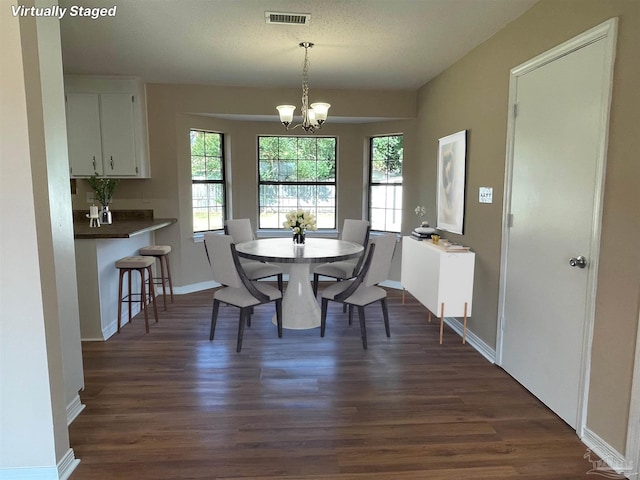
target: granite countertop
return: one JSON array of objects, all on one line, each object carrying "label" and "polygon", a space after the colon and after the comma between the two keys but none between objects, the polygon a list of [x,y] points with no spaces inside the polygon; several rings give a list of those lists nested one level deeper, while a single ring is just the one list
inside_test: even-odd
[{"label": "granite countertop", "polygon": [[88,211],[74,211],[74,239],[80,239],[129,238],[139,234],[156,230],[170,225],[178,221],[174,218],[153,218],[153,212],[150,210],[134,211],[117,211],[112,211],[113,219],[113,223],[109,225],[103,224],[99,227],[92,227],[91,229],[89,219],[85,217]]}]

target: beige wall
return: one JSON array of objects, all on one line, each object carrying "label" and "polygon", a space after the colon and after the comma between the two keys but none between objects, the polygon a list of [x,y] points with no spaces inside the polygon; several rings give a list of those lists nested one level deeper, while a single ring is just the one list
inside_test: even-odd
[{"label": "beige wall", "polygon": [[[266,90],[222,87],[148,84],[146,88],[152,178],[147,180],[124,180],[118,187],[112,208],[153,208],[156,217],[177,217],[178,224],[156,232],[156,242],[173,245],[174,284],[187,289],[200,283],[210,281],[210,271],[205,259],[203,245],[192,240],[189,128],[201,128],[225,133],[228,161],[230,217],[250,218],[255,229],[258,225],[257,194],[257,136],[266,134],[279,135],[287,133],[277,120],[275,104],[281,101],[294,101],[299,95],[298,89]],[[335,115],[332,107],[330,120],[338,116],[388,118],[393,120],[368,124],[327,122],[320,134],[338,137],[338,175],[337,222],[339,227],[345,218],[361,218],[363,209],[364,169],[368,161],[366,135],[405,132],[406,151],[415,159],[415,120],[407,120],[415,116],[417,92],[388,92],[370,91],[348,92],[336,90],[314,91],[310,94],[315,98],[325,98],[337,106]],[[271,115],[269,121],[245,121],[223,117],[231,113],[248,115]],[[86,208],[84,201],[87,184],[80,180],[78,193],[74,200],[74,208]],[[395,280],[399,280],[399,262],[393,269]],[[213,113],[224,118],[206,116]]]},{"label": "beige wall", "polygon": [[[468,130],[468,169],[465,235],[457,238],[477,251],[473,317],[469,321],[469,328],[491,346],[495,346],[497,320],[503,189],[505,164],[508,87],[510,69],[612,17],[620,18],[614,82],[604,204],[603,226],[587,426],[620,452],[624,454],[637,323],[640,285],[640,253],[636,247],[640,235],[640,190],[638,186],[640,171],[638,130],[639,86],[640,4],[634,0],[592,0],[570,1],[543,0],[425,86],[419,92],[418,117],[421,181],[431,187],[421,192],[420,200],[428,205],[428,217],[435,218],[436,203],[435,187],[437,138],[464,129]],[[494,204],[478,204],[477,194],[479,186],[494,187]],[[541,310],[541,315],[562,313]]]}]

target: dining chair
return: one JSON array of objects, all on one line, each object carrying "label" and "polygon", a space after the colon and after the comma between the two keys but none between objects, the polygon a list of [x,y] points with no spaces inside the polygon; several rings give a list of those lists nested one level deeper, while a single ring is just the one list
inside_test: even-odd
[{"label": "dining chair", "polygon": [[282,292],[268,283],[253,281],[248,278],[238,256],[231,236],[212,233],[204,233],[204,240],[208,258],[213,272],[213,279],[222,285],[214,294],[209,340],[213,341],[220,303],[226,303],[240,308],[236,352],[241,351],[245,323],[249,323],[254,306],[275,301],[278,337],[282,338]]},{"label": "dining chair", "polygon": [[[322,276],[333,278],[339,281],[355,277],[362,264],[365,254],[364,253],[359,258],[352,259],[318,265],[314,270],[313,279],[313,289],[314,295],[317,295],[318,289],[319,277]],[[345,219],[341,235],[341,240],[353,242],[362,245],[366,247],[369,238],[370,230],[369,222],[364,220]]]},{"label": "dining chair", "polygon": [[[243,258],[240,261],[249,279],[254,280],[262,279],[274,276],[277,278],[278,288],[282,293],[283,289],[283,273],[281,267],[264,262]],[[237,244],[255,240],[255,236],[251,224],[250,219],[234,219],[226,220],[224,228],[225,234],[231,236],[234,244]]]},{"label": "dining chair", "polygon": [[358,310],[363,349],[367,349],[367,343],[365,317],[365,306],[377,301],[381,303],[386,335],[390,338],[390,332],[386,291],[377,285],[387,279],[397,239],[395,234],[390,233],[374,237],[370,240],[367,254],[360,271],[355,278],[335,283],[323,290],[321,308],[321,323],[320,336],[324,337],[326,325],[328,302],[333,301],[349,305],[349,320],[351,320],[352,308],[357,306]]}]

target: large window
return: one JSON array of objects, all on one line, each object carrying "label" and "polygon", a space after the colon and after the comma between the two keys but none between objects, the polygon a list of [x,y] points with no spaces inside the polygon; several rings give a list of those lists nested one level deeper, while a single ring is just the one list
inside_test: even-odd
[{"label": "large window", "polygon": [[286,213],[295,209],[309,210],[316,215],[318,228],[327,229],[336,228],[336,138],[328,137],[260,136],[258,140],[259,192],[259,228],[282,228]]},{"label": "large window", "polygon": [[391,135],[387,136],[372,137],[370,145],[369,218],[372,230],[392,232],[401,232],[402,204],[402,191],[403,135]]},{"label": "large window", "polygon": [[226,197],[225,188],[223,134],[198,130],[190,130],[191,150],[192,203],[193,207],[193,232],[199,232],[223,229],[226,213]]}]

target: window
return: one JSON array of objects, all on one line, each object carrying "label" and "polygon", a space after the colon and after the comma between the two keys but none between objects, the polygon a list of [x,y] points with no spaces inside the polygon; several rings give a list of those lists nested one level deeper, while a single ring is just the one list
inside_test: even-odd
[{"label": "window", "polygon": [[225,187],[223,134],[198,130],[191,130],[190,134],[193,220],[193,232],[200,232],[223,229],[226,215],[226,194]]},{"label": "window", "polygon": [[371,137],[370,150],[369,207],[369,218],[372,230],[392,232],[401,232],[402,204],[402,189],[403,135],[390,135],[390,136]]},{"label": "window", "polygon": [[336,229],[336,154],[337,138],[330,137],[260,136],[258,140],[259,194],[259,228],[282,228],[286,213],[295,209],[309,210],[316,215],[318,229]]}]

